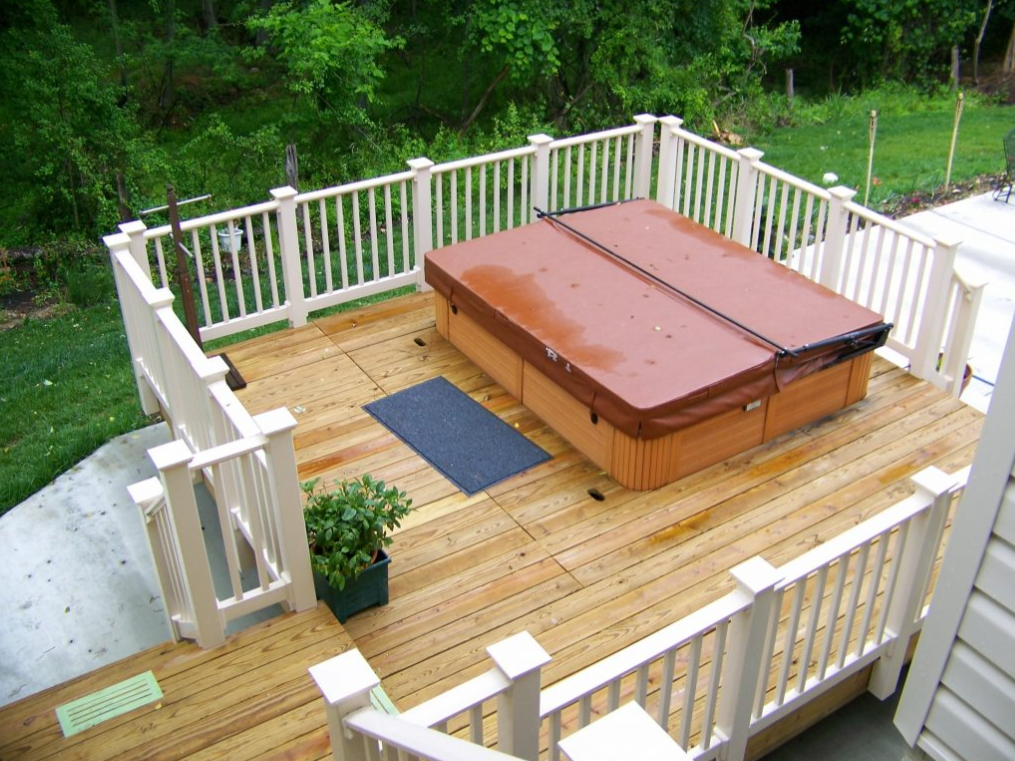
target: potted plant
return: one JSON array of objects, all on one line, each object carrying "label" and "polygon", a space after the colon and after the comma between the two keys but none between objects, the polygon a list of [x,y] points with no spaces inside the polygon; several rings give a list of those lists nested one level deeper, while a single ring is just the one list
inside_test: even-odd
[{"label": "potted plant", "polygon": [[388,603],[388,566],[390,559],[383,550],[393,542],[390,533],[411,510],[411,501],[405,493],[367,475],[350,480],[335,482],[337,487],[330,491],[318,488],[319,478],[304,483],[301,488],[307,497],[304,514],[317,596],[326,602],[340,622],[344,623],[349,615],[374,605],[383,605]]}]

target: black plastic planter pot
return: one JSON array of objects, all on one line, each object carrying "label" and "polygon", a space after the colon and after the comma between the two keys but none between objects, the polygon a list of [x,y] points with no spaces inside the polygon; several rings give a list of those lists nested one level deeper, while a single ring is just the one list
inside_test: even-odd
[{"label": "black plastic planter pot", "polygon": [[347,581],[343,590],[334,589],[325,578],[314,570],[315,591],[318,599],[324,601],[332,611],[340,623],[344,623],[348,617],[367,608],[377,605],[386,605],[388,601],[388,569],[390,558],[383,550],[378,552],[377,560],[363,571],[355,580]]}]

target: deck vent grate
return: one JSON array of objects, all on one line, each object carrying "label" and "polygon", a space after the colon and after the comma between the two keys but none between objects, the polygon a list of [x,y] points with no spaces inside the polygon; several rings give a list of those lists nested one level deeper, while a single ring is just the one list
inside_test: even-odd
[{"label": "deck vent grate", "polygon": [[56,708],[56,714],[65,737],[69,737],[105,721],[124,714],[136,708],[160,699],[164,696],[152,670],[120,682]]}]

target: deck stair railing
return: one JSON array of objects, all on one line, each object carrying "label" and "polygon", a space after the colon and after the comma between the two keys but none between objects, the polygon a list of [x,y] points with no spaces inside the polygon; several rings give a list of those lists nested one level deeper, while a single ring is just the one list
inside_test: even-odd
[{"label": "deck stair railing", "polygon": [[[756,557],[732,569],[735,591],[575,674],[545,688],[532,698],[549,657],[526,632],[488,648],[496,668],[397,716],[382,716],[370,705],[369,692],[379,681],[355,649],[310,669],[324,696],[335,758],[341,761],[370,761],[391,758],[500,760],[485,745],[526,761],[562,758],[559,742],[630,702],[637,702],[695,760],[743,761],[749,739],[852,675],[873,664],[868,690],[882,699],[895,691],[911,636],[922,626],[935,561],[950,510],[964,489],[969,469],[950,475],[931,467],[913,476],[913,495],[777,569]],[[452,735],[439,734],[419,732],[420,725]],[[483,726],[497,728],[496,737],[485,734]]]},{"label": "deck stair railing", "polygon": [[[299,611],[315,605],[292,437],[296,421],[285,408],[251,417],[225,381],[227,367],[220,358],[206,358],[173,311],[173,294],[166,288],[156,289],[132,254],[129,236],[123,234],[107,238],[142,402],[147,413],[163,412],[176,440],[149,452],[161,476],[132,486],[131,492],[144,517],[153,557],[175,636],[196,639],[207,648],[222,641],[227,622],[241,615],[278,603]],[[215,591],[196,502],[194,481],[203,481],[216,503],[230,592],[219,599]],[[245,590],[241,576],[248,568],[256,581]]]}]

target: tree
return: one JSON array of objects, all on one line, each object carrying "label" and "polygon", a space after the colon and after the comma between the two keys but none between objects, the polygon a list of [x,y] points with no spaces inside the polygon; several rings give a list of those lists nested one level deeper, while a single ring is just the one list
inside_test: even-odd
[{"label": "tree", "polygon": [[863,84],[892,79],[923,83],[931,82],[949,69],[952,48],[961,45],[967,34],[977,24],[979,0],[842,0],[851,9],[841,33],[843,44],[849,46],[857,75]]},{"label": "tree", "polygon": [[[304,97],[310,100],[319,115],[340,123],[353,124],[366,119],[365,106],[374,100],[376,88],[385,75],[378,59],[385,51],[402,45],[401,38],[388,38],[381,27],[361,8],[348,3],[333,4],[328,0],[311,0],[305,7],[295,7],[290,1],[275,5],[264,15],[247,21],[251,31],[265,33],[277,59],[286,68],[285,85],[295,98]],[[267,54],[263,48],[250,52],[255,58]]]},{"label": "tree", "polygon": [[0,89],[5,93],[0,120],[0,161],[15,204],[18,236],[27,241],[40,229],[65,232],[69,229],[93,235],[113,229],[119,218],[115,178],[118,171],[130,178],[135,167],[151,158],[131,109],[119,105],[123,91],[111,81],[111,70],[96,57],[90,47],[75,40],[69,28],[59,22],[49,0],[30,0],[31,12],[21,24],[0,32]]}]

